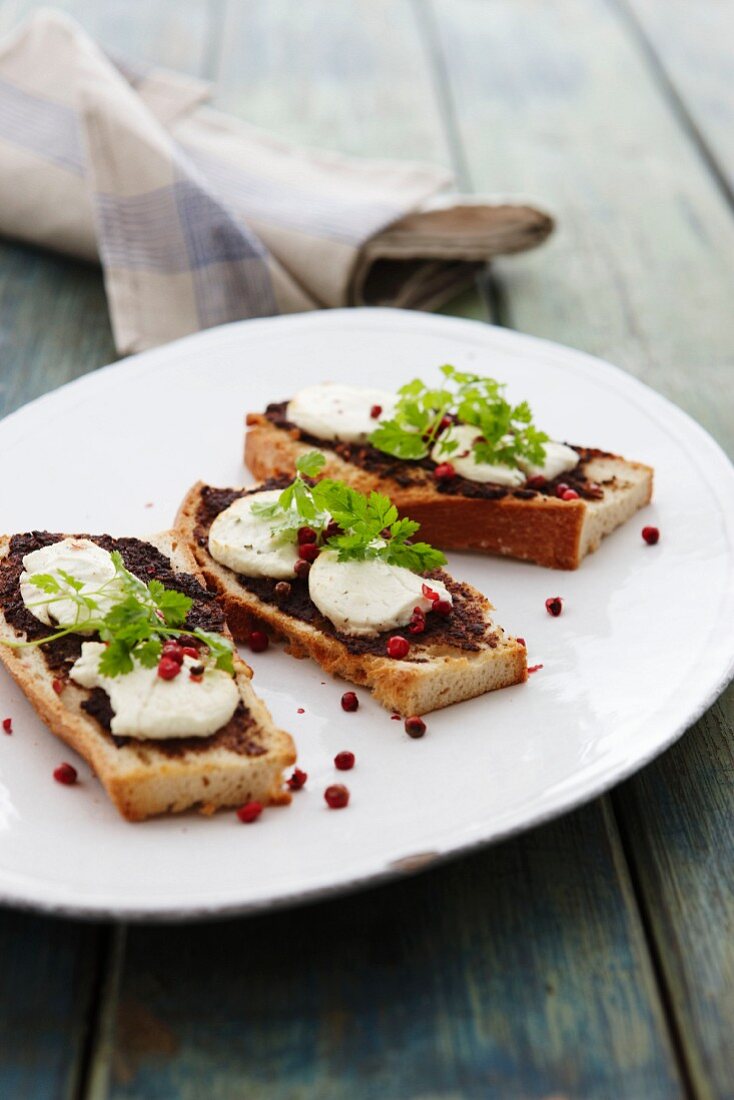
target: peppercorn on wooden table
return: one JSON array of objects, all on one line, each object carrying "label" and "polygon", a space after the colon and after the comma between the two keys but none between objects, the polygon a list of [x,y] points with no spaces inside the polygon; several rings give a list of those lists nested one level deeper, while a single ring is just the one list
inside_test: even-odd
[{"label": "peppercorn on wooden table", "polygon": [[[378,1097],[383,1100],[531,1097],[618,1098],[731,1097],[734,1089],[734,770],[731,689],[672,750],[610,794],[543,828],[417,877],[312,907],[219,924],[173,928],[84,924],[0,911],[0,1096],[11,1098],[300,1098]],[[734,86],[731,77],[734,3],[679,0],[471,0],[247,0],[64,0],[62,5],[116,53],[213,78],[219,106],[292,139],[369,155],[418,157],[450,164],[465,189],[535,194],[558,214],[558,232],[543,250],[501,264],[448,312],[496,322],[598,353],[653,385],[691,413],[732,453]],[[0,413],[114,358],[100,271],[4,241],[0,248]],[[0,29],[7,30],[37,4],[25,0],[0,0]]]}]

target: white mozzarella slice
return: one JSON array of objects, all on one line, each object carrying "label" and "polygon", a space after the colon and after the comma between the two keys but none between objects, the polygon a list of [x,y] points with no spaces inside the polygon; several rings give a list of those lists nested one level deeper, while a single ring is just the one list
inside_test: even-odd
[{"label": "white mozzarella slice", "polygon": [[[491,483],[512,488],[522,485],[526,480],[524,472],[516,468],[501,464],[493,464],[477,462],[473,450],[473,443],[481,434],[475,426],[463,424],[452,425],[432,447],[431,458],[438,463],[450,463],[458,475],[472,481],[483,483]],[[455,442],[459,445],[448,454],[443,448],[443,442]]]},{"label": "white mozzarella slice", "polygon": [[218,669],[206,669],[201,680],[191,680],[189,673],[199,662],[186,656],[180,673],[173,680],[163,680],[157,673],[157,667],[145,668],[136,661],[131,672],[113,677],[104,676],[99,671],[99,661],[106,648],[102,643],[86,642],[82,644],[82,653],[69,674],[75,682],[86,688],[101,687],[108,696],[114,713],[111,723],[111,732],[117,736],[127,736],[139,739],[163,739],[181,737],[208,737],[226,725],[236,710],[240,696],[235,680],[226,672]]},{"label": "white mozzarella slice", "polygon": [[328,550],[321,553],[314,562],[309,573],[309,596],[320,611],[340,632],[363,636],[372,636],[408,624],[416,606],[428,612],[433,602],[423,594],[422,587],[425,583],[443,599],[452,604],[451,594],[441,582],[432,580],[427,582],[420,576],[407,569],[378,560],[340,562],[335,551]]},{"label": "white mozzarella slice", "polygon": [[[393,417],[397,394],[385,390],[352,386],[336,383],[323,383],[308,387],[298,392],[288,404],[286,413],[287,419],[308,434],[322,440],[363,443],[382,420]],[[378,407],[382,411],[376,416],[371,415]]]},{"label": "white mozzarella slice", "polygon": [[252,513],[253,503],[274,503],[280,495],[280,490],[269,490],[240,497],[214,519],[209,532],[209,552],[216,561],[238,573],[246,576],[282,579],[294,576],[294,565],[298,557],[295,542],[282,537],[274,536],[272,532],[273,521]]},{"label": "white mozzarella slice", "polygon": [[540,465],[531,464],[521,459],[519,463],[528,478],[540,476],[550,480],[575,468],[579,461],[579,456],[577,452],[567,445],[557,442],[550,441],[544,444],[545,454],[544,462]]},{"label": "white mozzarella slice", "polygon": [[[21,596],[26,607],[40,621],[51,626],[64,626],[79,625],[80,632],[84,632],[84,623],[90,619],[103,617],[120,597],[119,587],[114,581],[116,570],[109,553],[88,539],[66,538],[24,555],[20,583]],[[98,605],[97,610],[79,606],[74,601],[43,592],[31,582],[30,577],[40,574],[53,575],[63,584],[58,570],[64,571],[83,585],[78,594],[93,598]]]}]

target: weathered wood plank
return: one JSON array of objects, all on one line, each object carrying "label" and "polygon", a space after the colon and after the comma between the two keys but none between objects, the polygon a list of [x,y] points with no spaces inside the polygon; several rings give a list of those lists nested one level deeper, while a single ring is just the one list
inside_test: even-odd
[{"label": "weathered wood plank", "polygon": [[[734,225],[719,185],[710,175],[696,143],[665,100],[664,90],[625,20],[603,3],[538,5],[525,0],[479,5],[462,0],[438,1],[435,7],[444,63],[474,187],[505,190],[517,188],[543,195],[560,216],[557,238],[539,253],[497,266],[507,313],[519,328],[594,351],[620,363],[688,409],[726,445],[734,448],[731,377],[734,319],[729,303],[734,267]],[[674,1014],[688,1070],[701,1097],[731,1095],[734,967],[730,940],[734,913],[734,867],[731,860],[732,782],[732,697],[731,692],[668,754],[615,795]]]},{"label": "weathered wood plank", "polygon": [[[620,846],[603,802],[553,826],[415,881],[306,910],[215,926],[171,931],[130,929],[113,1061],[102,1051],[96,1063],[100,1081],[110,1070],[113,1097],[254,1093],[262,1097],[336,1098],[354,1092],[361,1097],[563,1095],[598,1097],[626,1095],[675,1096],[682,1092]],[[428,76],[428,56],[419,52],[407,5],[350,1],[336,12],[333,5],[230,4],[219,73],[219,104],[294,140],[376,155],[408,155],[447,161],[450,148]],[[487,316],[480,299],[471,294],[454,308],[464,315]]]},{"label": "weathered wood plank", "polygon": [[8,242],[0,242],[0,353],[2,357],[0,376],[0,415],[4,415],[35,397],[115,358],[101,273],[97,268],[59,256]]},{"label": "weathered wood plank", "polygon": [[733,364],[731,289],[734,279],[734,224],[726,203],[662,95],[624,21],[601,0],[580,4],[575,0],[540,5],[531,0],[500,0],[486,4],[468,0],[437,0],[433,6],[440,31],[444,62],[450,75],[451,93],[474,189],[534,194],[558,213],[559,229],[543,249],[496,264],[514,327],[604,355],[654,385],[697,417],[723,442],[728,437],[730,413],[725,404],[712,399]]},{"label": "weathered wood plank", "polygon": [[[226,5],[220,56],[213,70],[216,106],[290,141],[356,155],[405,158],[453,166],[453,142],[442,117],[430,60],[419,41],[409,0],[344,0],[337,6],[325,0],[295,6],[287,0],[230,2]],[[461,294],[461,315],[487,319],[483,295],[474,290]]]},{"label": "weathered wood plank", "polygon": [[218,106],[290,140],[356,154],[374,156],[396,156],[448,163],[446,138],[437,113],[429,66],[416,38],[409,5],[403,0],[343,0],[338,4],[320,0],[295,5],[285,0],[228,2],[220,61],[215,73]]},{"label": "weathered wood plank", "polygon": [[262,1100],[338,1100],[351,1094],[365,1100],[404,1100],[427,1097],[484,1100],[509,1097],[670,1098],[682,1095],[670,1055],[628,883],[599,803],[521,839],[408,881],[305,909],[190,929],[130,929],[121,990],[109,1100],[166,1100],[173,1096],[256,1096]]},{"label": "weathered wood plank", "polygon": [[720,0],[699,0],[694,6],[684,0],[618,0],[637,22],[657,64],[661,66],[663,81],[669,81],[675,95],[679,98],[683,113],[690,121],[724,177],[730,192],[734,192],[734,72],[734,5]]},{"label": "weathered wood plank", "polygon": [[[220,57],[214,69],[215,105],[292,142],[363,156],[413,159],[451,166],[456,171],[456,150],[452,135],[445,125],[430,59],[418,38],[410,0],[343,0],[337,7],[328,0],[312,0],[309,4],[295,6],[286,0],[230,2],[226,6]],[[478,289],[461,293],[459,307],[447,306],[443,311],[487,320],[486,298]]]},{"label": "weathered wood plank", "polygon": [[102,944],[102,933],[97,926],[41,918],[18,912],[2,911],[0,917],[0,1096],[14,1100],[70,1100],[77,1097]]},{"label": "weathered wood plank", "polygon": [[[211,50],[210,37],[212,0],[156,0],[155,4],[146,0],[54,0],[54,7],[74,17],[112,54],[144,64],[153,64],[205,76]],[[0,4],[0,33],[10,30],[33,12],[48,5],[42,0],[3,0]]]},{"label": "weathered wood plank", "polygon": [[691,1074],[700,1098],[731,1097],[734,1066],[732,1039],[734,1028],[734,875],[732,868],[734,839],[734,687],[730,689],[688,735],[653,766],[622,787],[615,796],[636,877],[660,952],[660,962],[683,1035],[696,1038],[686,1045]]}]

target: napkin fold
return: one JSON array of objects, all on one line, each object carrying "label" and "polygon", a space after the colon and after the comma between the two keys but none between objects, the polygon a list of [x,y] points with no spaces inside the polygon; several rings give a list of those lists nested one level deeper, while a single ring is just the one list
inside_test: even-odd
[{"label": "napkin fold", "polygon": [[434,166],[411,162],[363,159],[295,147],[206,105],[211,89],[203,81],[167,71],[139,69],[108,57],[73,19],[46,8],[0,44],[0,233],[102,263],[115,343],[121,354],[138,351],[226,321],[326,307],[365,304],[434,309],[452,296],[494,255],[524,250],[542,242],[552,230],[551,216],[522,202],[479,200],[449,194],[451,174]]}]

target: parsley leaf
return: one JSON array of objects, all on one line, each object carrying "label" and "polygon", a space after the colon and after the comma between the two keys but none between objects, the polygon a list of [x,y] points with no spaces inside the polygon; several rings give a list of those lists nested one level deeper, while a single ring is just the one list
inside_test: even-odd
[{"label": "parsley leaf", "polygon": [[437,442],[440,457],[449,457],[456,451],[458,444],[445,429],[447,417],[452,421],[478,428],[477,439],[472,446],[475,459],[479,462],[517,467],[519,460],[539,465],[543,463],[548,436],[533,426],[531,409],[525,400],[514,407],[503,397],[504,385],[491,378],[461,371],[448,364],[440,368],[445,380],[444,387],[430,389],[418,378],[401,387],[393,418],[379,424],[369,438],[370,443],[379,450],[404,460],[419,460],[428,456]]},{"label": "parsley leaf", "polygon": [[317,477],[324,467],[326,460],[325,456],[320,451],[312,451],[304,454],[299,457],[296,462],[296,468],[298,472],[304,476],[311,478]]},{"label": "parsley leaf", "polygon": [[[419,524],[406,518],[400,519],[397,508],[386,495],[374,491],[366,495],[338,480],[326,478],[311,484],[302,477],[300,469],[295,479],[280,496],[275,506],[265,505],[256,513],[265,516],[273,522],[273,531],[295,538],[298,527],[308,524],[320,534],[326,546],[336,551],[340,561],[381,559],[393,564],[402,565],[416,572],[425,572],[446,562],[443,554],[424,543],[411,544],[409,540],[419,529]],[[329,527],[337,524],[339,531],[329,533]]]},{"label": "parsley leaf", "polygon": [[326,460],[322,452],[312,451],[301,455],[296,463],[297,471],[296,477],[280,494],[276,501],[266,502],[253,501],[251,508],[252,514],[271,521],[271,534],[287,540],[294,541],[298,528],[307,524],[317,529],[325,527],[330,518],[320,510],[309,483],[305,478],[312,479],[322,470]]},{"label": "parsley leaf", "polygon": [[51,574],[38,574],[34,574],[30,580],[33,586],[48,594],[58,594],[62,591],[58,579]]},{"label": "parsley leaf", "polygon": [[428,449],[422,435],[418,432],[413,430],[407,418],[403,418],[397,409],[394,419],[384,421],[369,437],[369,442],[379,450],[404,460],[416,460],[426,457]]},{"label": "parsley leaf", "polygon": [[[445,563],[444,554],[425,543],[411,544],[409,540],[419,529],[419,523],[399,517],[397,508],[386,495],[374,491],[366,495],[338,480],[327,478],[314,481],[325,465],[325,456],[317,450],[303,454],[298,460],[296,477],[279,495],[277,501],[251,503],[252,513],[269,521],[272,535],[295,543],[298,529],[305,525],[312,527],[322,539],[325,545],[338,552],[339,561],[378,559],[405,566],[415,572],[424,572]],[[339,529],[336,533],[331,529],[335,523]]]},{"label": "parsley leaf", "polygon": [[59,569],[58,573],[62,580],[76,592],[80,592],[84,586],[84,582],[75,578],[65,570]]},{"label": "parsley leaf", "polygon": [[151,638],[146,641],[139,644],[135,650],[135,655],[140,664],[147,668],[151,668],[156,666],[160,658],[162,649],[162,645],[159,639],[155,638]]},{"label": "parsley leaf", "polygon": [[189,597],[177,590],[164,590],[159,597],[153,597],[158,609],[163,615],[165,621],[168,626],[179,626],[184,623],[193,602]]},{"label": "parsley leaf", "polygon": [[215,662],[215,667],[234,675],[234,667],[233,658],[234,650],[232,644],[224,636],[198,628],[193,631],[194,636],[204,643],[208,648]]},{"label": "parsley leaf", "polygon": [[[99,660],[99,672],[105,676],[114,677],[132,672],[136,661],[146,668],[154,668],[160,658],[164,641],[168,639],[195,637],[205,645],[216,668],[234,674],[233,645],[226,637],[197,628],[191,631],[184,626],[194,601],[184,593],[165,587],[158,579],[146,583],[127,570],[119,551],[110,554],[115,570],[113,578],[101,584],[99,589],[83,591],[84,583],[62,569],[53,573],[32,575],[27,582],[53,599],[37,603],[67,601],[76,606],[76,617],[73,623],[39,639],[21,642],[2,640],[3,644],[16,648],[34,647],[79,631],[82,624],[85,633],[97,633],[106,646]],[[100,596],[109,608],[103,616],[99,614]]]},{"label": "parsley leaf", "polygon": [[101,675],[113,677],[131,672],[134,668],[130,648],[122,641],[116,640],[109,643],[102,654],[98,666]]},{"label": "parsley leaf", "polygon": [[386,559],[389,563],[406,568],[417,573],[425,573],[446,564],[445,554],[424,542],[410,543],[390,540]]}]

